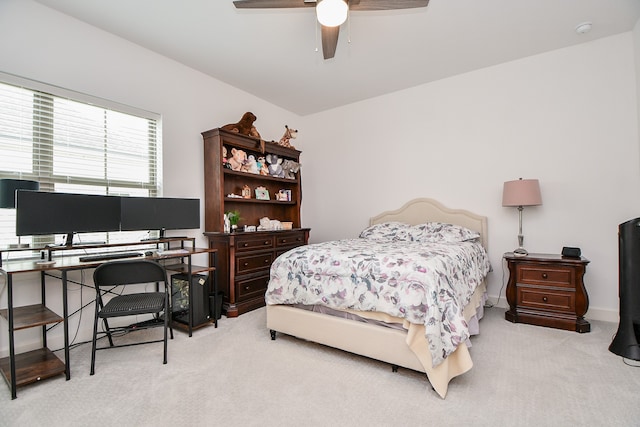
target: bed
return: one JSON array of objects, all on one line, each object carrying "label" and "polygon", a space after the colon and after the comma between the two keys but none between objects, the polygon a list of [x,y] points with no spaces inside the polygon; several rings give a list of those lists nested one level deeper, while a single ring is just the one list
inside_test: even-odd
[{"label": "bed", "polygon": [[[473,365],[469,351],[470,335],[477,333],[486,291],[486,274],[491,270],[487,254],[487,218],[465,210],[448,208],[433,199],[422,198],[412,200],[397,210],[384,212],[371,218],[369,226],[358,238],[303,246],[291,250],[279,256],[272,265],[269,285],[265,295],[267,324],[273,340],[278,332],[389,363],[396,370],[399,366],[426,373],[432,388],[444,399],[450,380],[468,371]],[[454,269],[443,262],[450,250],[454,259],[465,259],[463,269]],[[431,240],[436,227],[438,240],[445,235],[445,242],[423,243]],[[474,265],[463,254],[471,251]],[[450,230],[458,243],[449,243]],[[386,271],[387,264],[400,271]],[[418,254],[427,258],[420,260]]]}]

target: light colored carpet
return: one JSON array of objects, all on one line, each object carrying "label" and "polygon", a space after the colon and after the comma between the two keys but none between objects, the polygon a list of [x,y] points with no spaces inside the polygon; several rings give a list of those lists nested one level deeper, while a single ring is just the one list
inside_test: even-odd
[{"label": "light colored carpet", "polygon": [[606,350],[618,325],[592,321],[592,332],[584,334],[511,323],[504,320],[504,309],[487,309],[481,324],[481,335],[473,338],[472,355],[475,365],[471,371],[453,380],[445,400],[440,399],[431,389],[424,375],[402,368],[395,374],[386,364],[282,335],[272,342],[265,326],[265,309],[260,309],[233,319],[222,318],[217,329],[209,327],[195,331],[193,337],[177,331],[175,339],[169,343],[169,363],[162,366],[162,344],[155,344],[98,352],[95,376],[89,376],[90,344],[72,350],[72,378],[68,382],[62,376],[18,389],[18,399],[11,401],[8,387],[0,386],[0,426],[167,426],[171,425],[294,426],[389,426],[393,425],[436,426],[640,426],[640,369],[623,364],[622,359]]}]

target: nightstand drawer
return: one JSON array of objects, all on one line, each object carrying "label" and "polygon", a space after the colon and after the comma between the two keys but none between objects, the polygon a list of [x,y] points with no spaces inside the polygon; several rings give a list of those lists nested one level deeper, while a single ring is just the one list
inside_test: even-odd
[{"label": "nightstand drawer", "polygon": [[518,288],[517,303],[518,307],[540,309],[554,311],[565,311],[570,312],[575,311],[575,292],[567,291],[559,291],[534,288],[519,286]]},{"label": "nightstand drawer", "polygon": [[240,238],[237,238],[236,245],[236,252],[247,251],[253,251],[271,249],[274,245],[272,236],[244,236]]},{"label": "nightstand drawer", "polygon": [[573,288],[574,286],[574,268],[552,267],[545,267],[525,264],[517,266],[517,282],[520,283],[547,286],[555,286]]},{"label": "nightstand drawer", "polygon": [[269,252],[256,255],[238,256],[236,260],[236,271],[238,275],[248,273],[259,270],[264,269],[268,271],[273,260],[273,252]]}]

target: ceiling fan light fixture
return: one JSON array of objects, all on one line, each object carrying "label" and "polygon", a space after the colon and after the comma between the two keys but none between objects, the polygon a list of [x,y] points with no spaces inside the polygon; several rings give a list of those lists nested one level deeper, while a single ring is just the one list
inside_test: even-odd
[{"label": "ceiling fan light fixture", "polygon": [[335,27],[340,25],[346,21],[348,13],[348,4],[343,0],[323,0],[317,4],[316,9],[317,18],[320,24],[327,27]]}]

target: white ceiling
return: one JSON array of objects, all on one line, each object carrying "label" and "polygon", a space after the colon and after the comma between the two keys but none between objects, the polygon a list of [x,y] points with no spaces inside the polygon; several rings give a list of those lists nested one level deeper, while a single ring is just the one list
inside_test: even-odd
[{"label": "white ceiling", "polygon": [[[632,30],[640,15],[640,0],[431,0],[427,8],[397,11],[353,12],[341,29],[335,59],[323,60],[314,8],[253,10],[239,10],[228,0],[35,0],[40,3],[166,56],[299,115],[306,115],[500,63]],[[590,33],[579,35],[574,28],[585,20],[594,23]]]}]

